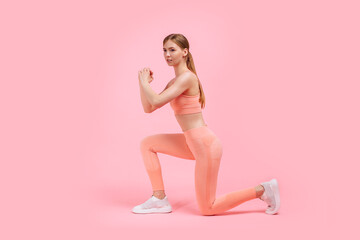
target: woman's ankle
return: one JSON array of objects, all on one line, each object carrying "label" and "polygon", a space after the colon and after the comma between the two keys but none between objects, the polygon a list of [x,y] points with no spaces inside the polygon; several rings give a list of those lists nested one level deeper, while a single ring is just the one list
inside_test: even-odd
[{"label": "woman's ankle", "polygon": [[155,191],[153,192],[153,196],[155,196],[157,198],[162,199],[166,197],[166,195],[164,191],[162,190],[158,190],[160,191]]},{"label": "woman's ankle", "polygon": [[167,196],[165,195],[159,196],[155,195],[152,195],[159,199],[163,199]]},{"label": "woman's ankle", "polygon": [[265,191],[264,187],[260,184],[261,185],[259,185],[255,187],[256,193],[256,197],[259,198],[262,196]]}]

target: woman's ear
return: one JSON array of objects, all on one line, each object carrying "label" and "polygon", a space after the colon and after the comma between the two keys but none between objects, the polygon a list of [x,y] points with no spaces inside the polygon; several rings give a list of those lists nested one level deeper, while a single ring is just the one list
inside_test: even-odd
[{"label": "woman's ear", "polygon": [[184,49],[184,50],[186,54],[183,56],[184,58],[188,55],[188,51],[189,52],[187,48]]}]

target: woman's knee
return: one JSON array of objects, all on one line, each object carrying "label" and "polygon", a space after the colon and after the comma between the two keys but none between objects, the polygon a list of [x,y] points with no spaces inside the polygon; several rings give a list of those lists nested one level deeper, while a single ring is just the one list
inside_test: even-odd
[{"label": "woman's knee", "polygon": [[199,207],[200,213],[203,215],[207,216],[214,215],[214,210],[213,212],[212,206],[205,204],[206,205],[200,204]]},{"label": "woman's knee", "polygon": [[205,209],[200,209],[201,214],[205,216],[211,216],[216,214],[212,211],[212,209],[211,208],[207,208]]},{"label": "woman's knee", "polygon": [[141,150],[147,148],[150,141],[150,140],[149,136],[145,137],[140,141],[140,148]]},{"label": "woman's knee", "polygon": [[148,149],[150,148],[152,144],[156,141],[156,135],[151,135],[144,137],[140,142],[140,148],[141,150]]}]

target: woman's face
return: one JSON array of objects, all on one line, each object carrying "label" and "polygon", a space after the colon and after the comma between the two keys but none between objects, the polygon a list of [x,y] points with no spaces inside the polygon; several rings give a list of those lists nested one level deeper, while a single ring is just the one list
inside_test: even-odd
[{"label": "woman's face", "polygon": [[164,44],[163,49],[164,53],[164,57],[168,65],[176,65],[182,61],[185,61],[185,58],[182,57],[187,54],[187,49],[182,50],[177,44],[170,40],[169,40]]}]

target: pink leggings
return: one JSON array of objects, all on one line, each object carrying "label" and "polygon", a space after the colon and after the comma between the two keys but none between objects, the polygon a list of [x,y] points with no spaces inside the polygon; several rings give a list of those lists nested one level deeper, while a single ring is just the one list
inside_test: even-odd
[{"label": "pink leggings", "polygon": [[161,153],[185,159],[195,160],[195,186],[197,202],[202,215],[212,215],[224,212],[239,205],[244,202],[256,198],[256,192],[255,187],[246,188],[242,190],[234,191],[216,198],[216,192],[218,172],[222,155],[222,145],[219,139],[207,125],[190,129],[182,133],[162,134],[151,135],[144,138],[141,142],[140,147],[142,156],[146,170],[150,179],[153,191],[158,190],[164,190],[164,186],[163,181],[160,163],[157,153]]}]

